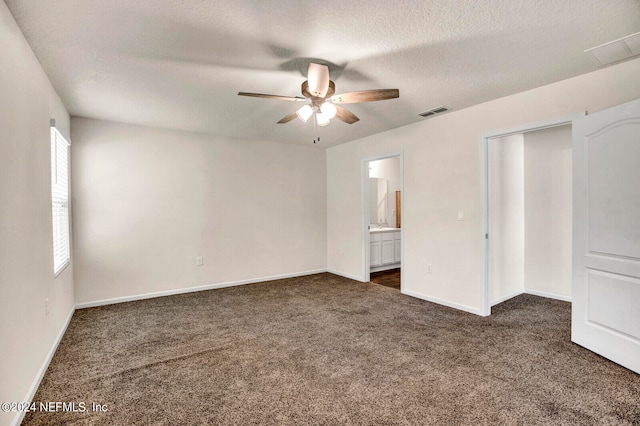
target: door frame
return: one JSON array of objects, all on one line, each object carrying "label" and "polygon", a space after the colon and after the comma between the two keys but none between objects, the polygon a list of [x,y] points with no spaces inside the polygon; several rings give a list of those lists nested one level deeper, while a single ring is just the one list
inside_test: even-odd
[{"label": "door frame", "polygon": [[489,144],[489,140],[499,138],[572,124],[574,120],[586,115],[586,111],[566,116],[522,125],[510,128],[488,132],[481,135],[479,140],[480,158],[480,163],[479,167],[480,173],[480,242],[481,274],[479,294],[480,294],[480,316],[489,316],[491,312],[489,264],[489,236],[490,232],[489,225],[489,202],[490,192],[489,180],[490,172],[489,153],[488,148]]},{"label": "door frame", "polygon": [[[362,255],[361,274],[363,282],[370,282],[370,237],[369,226],[370,222],[369,209],[369,170],[368,166],[369,162],[390,158],[400,158],[400,175],[401,207],[401,259],[400,264],[402,269],[405,265],[404,260],[405,251],[404,222],[405,210],[404,206],[405,202],[404,183],[404,150],[398,151],[365,158],[361,159],[361,192],[362,196],[361,203],[361,235]],[[401,293],[404,288],[405,274],[401,273]]]}]

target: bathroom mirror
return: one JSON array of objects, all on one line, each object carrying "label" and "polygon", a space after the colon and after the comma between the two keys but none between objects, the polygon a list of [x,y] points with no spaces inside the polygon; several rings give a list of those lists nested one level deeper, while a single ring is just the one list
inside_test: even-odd
[{"label": "bathroom mirror", "polygon": [[386,215],[387,209],[387,179],[381,178],[369,178],[369,193],[370,215],[370,223],[388,223]]}]

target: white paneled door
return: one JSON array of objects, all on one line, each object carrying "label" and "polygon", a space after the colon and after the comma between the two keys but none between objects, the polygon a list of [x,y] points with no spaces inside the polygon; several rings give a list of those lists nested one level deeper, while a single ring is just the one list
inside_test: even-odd
[{"label": "white paneled door", "polygon": [[573,212],[573,287],[572,310],[572,341],[640,374],[640,100],[621,105],[581,118],[573,122],[573,183],[574,187]]}]

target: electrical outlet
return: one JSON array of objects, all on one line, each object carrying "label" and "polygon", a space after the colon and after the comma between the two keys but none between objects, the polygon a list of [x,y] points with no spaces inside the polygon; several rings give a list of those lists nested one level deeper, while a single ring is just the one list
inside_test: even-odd
[{"label": "electrical outlet", "polygon": [[198,266],[202,266],[203,264],[203,258],[204,257],[200,256],[196,258],[196,265]]},{"label": "electrical outlet", "polygon": [[427,263],[426,268],[428,274],[432,274],[432,264],[428,264]]},{"label": "electrical outlet", "polygon": [[462,209],[459,209],[458,211],[458,215],[457,220],[459,221],[463,221],[464,219],[464,213]]},{"label": "electrical outlet", "polygon": [[49,315],[50,311],[49,306],[49,300],[47,297],[45,300],[45,315]]}]

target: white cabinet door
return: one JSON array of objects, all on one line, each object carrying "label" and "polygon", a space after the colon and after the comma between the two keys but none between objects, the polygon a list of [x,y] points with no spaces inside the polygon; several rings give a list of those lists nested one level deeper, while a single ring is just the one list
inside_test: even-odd
[{"label": "white cabinet door", "polygon": [[382,264],[390,264],[394,263],[394,241],[392,240],[383,240],[382,243]]},{"label": "white cabinet door", "polygon": [[400,232],[396,232],[394,233],[394,237],[395,251],[394,249],[395,262],[397,263],[401,262],[401,234]]},{"label": "white cabinet door", "polygon": [[379,241],[374,241],[370,242],[370,267],[379,266],[382,264],[381,247],[381,242]]},{"label": "white cabinet door", "polygon": [[581,118],[573,122],[573,249],[572,341],[640,374],[640,99]]}]

